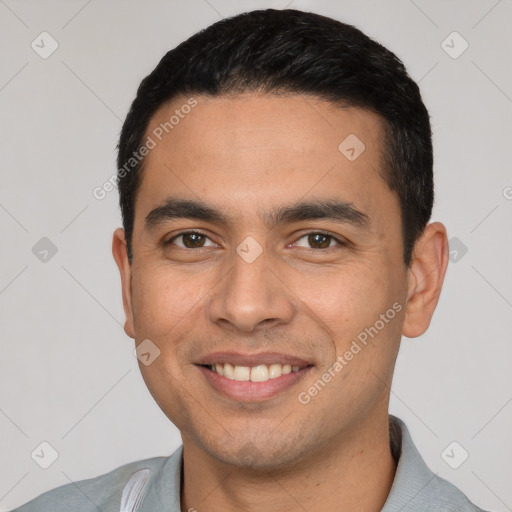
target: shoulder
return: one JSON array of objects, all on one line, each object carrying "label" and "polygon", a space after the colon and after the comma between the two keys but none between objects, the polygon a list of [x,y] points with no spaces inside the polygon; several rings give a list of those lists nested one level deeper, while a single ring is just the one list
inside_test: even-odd
[{"label": "shoulder", "polygon": [[414,510],[418,512],[485,512],[469,500],[464,493],[455,486],[431,471],[425,463],[417,449],[404,422],[398,418],[390,415],[390,440],[392,453],[397,463],[397,468],[394,481],[389,494],[383,512],[395,512],[401,510]]},{"label": "shoulder", "polygon": [[130,463],[117,468],[107,473],[94,478],[74,482],[51,490],[39,496],[11,512],[69,512],[73,511],[88,512],[112,512],[119,512],[123,491],[134,474],[143,470],[149,470],[144,473],[154,475],[162,469],[169,457],[156,457]]},{"label": "shoulder", "polygon": [[471,502],[461,490],[446,480],[434,474],[432,479],[427,485],[423,493],[418,496],[418,505],[423,507],[427,510],[435,510],[449,512],[487,512]]}]

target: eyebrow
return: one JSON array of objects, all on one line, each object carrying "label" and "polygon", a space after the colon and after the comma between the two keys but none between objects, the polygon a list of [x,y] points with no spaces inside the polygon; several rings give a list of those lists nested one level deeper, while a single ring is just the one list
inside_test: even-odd
[{"label": "eyebrow", "polygon": [[[324,219],[352,225],[359,228],[370,229],[370,218],[363,212],[355,208],[352,204],[337,199],[331,200],[325,199],[321,200],[305,201],[277,207],[260,215],[265,224],[270,228],[281,224],[320,219]],[[150,230],[168,221],[179,219],[193,219],[206,221],[221,225],[229,225],[234,223],[234,219],[228,216],[220,210],[201,201],[173,198],[167,198],[157,207],[152,210],[145,218],[145,229]]]}]

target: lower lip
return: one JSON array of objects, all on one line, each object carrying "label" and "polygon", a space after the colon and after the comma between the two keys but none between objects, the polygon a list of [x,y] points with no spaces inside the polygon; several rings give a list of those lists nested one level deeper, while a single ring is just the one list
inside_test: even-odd
[{"label": "lower lip", "polygon": [[313,367],[311,366],[305,367],[296,372],[292,372],[263,382],[241,381],[232,380],[218,374],[202,366],[197,366],[206,378],[209,383],[218,391],[229,398],[241,401],[261,401],[272,397],[288,388],[303,378],[306,373]]}]

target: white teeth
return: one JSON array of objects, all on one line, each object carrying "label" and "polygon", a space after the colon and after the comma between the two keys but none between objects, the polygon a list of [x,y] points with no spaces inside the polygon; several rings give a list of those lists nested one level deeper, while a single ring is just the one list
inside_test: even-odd
[{"label": "white teeth", "polygon": [[210,369],[220,375],[232,380],[242,381],[263,382],[294,372],[295,373],[300,370],[300,366],[292,366],[288,364],[282,365],[277,363],[268,365],[260,365],[252,367],[234,365],[227,363],[223,364],[217,364],[209,366]]},{"label": "white teeth", "polygon": [[250,380],[253,382],[263,382],[268,380],[269,378],[269,371],[266,365],[258,365],[260,366],[252,367],[250,376]]},{"label": "white teeth", "polygon": [[269,373],[268,371],[269,378],[276,378],[281,376],[282,372],[282,365],[278,364],[271,364],[269,367]]},{"label": "white teeth", "polygon": [[234,371],[234,376],[235,380],[240,381],[249,381],[250,379],[250,373],[251,369],[250,367],[242,366],[235,366]]},{"label": "white teeth", "polygon": [[234,375],[234,369],[232,365],[228,363],[227,363],[223,365],[224,375],[223,373],[224,377],[225,377],[232,380],[235,378]]}]

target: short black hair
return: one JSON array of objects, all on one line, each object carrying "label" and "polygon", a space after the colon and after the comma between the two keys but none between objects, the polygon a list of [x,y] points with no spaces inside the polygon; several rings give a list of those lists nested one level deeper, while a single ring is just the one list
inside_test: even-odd
[{"label": "short black hair", "polygon": [[[417,85],[409,76],[403,64],[396,55],[353,26],[318,14],[290,9],[280,10],[266,9],[243,13],[220,21],[200,31],[168,52],[154,69],[141,83],[122,128],[118,149],[118,171],[117,180],[120,196],[120,203],[130,262],[133,256],[132,245],[136,193],[141,181],[145,159],[134,159],[144,141],[150,119],[163,104],[178,96],[196,94],[216,96],[249,92],[303,94],[327,100],[335,104],[364,108],[377,113],[383,121],[385,135],[382,144],[383,167],[380,171],[391,190],[396,192],[400,202],[405,264],[409,265],[414,244],[430,219],[433,203],[433,160],[430,119]],[[127,168],[128,160],[134,164]]]}]

